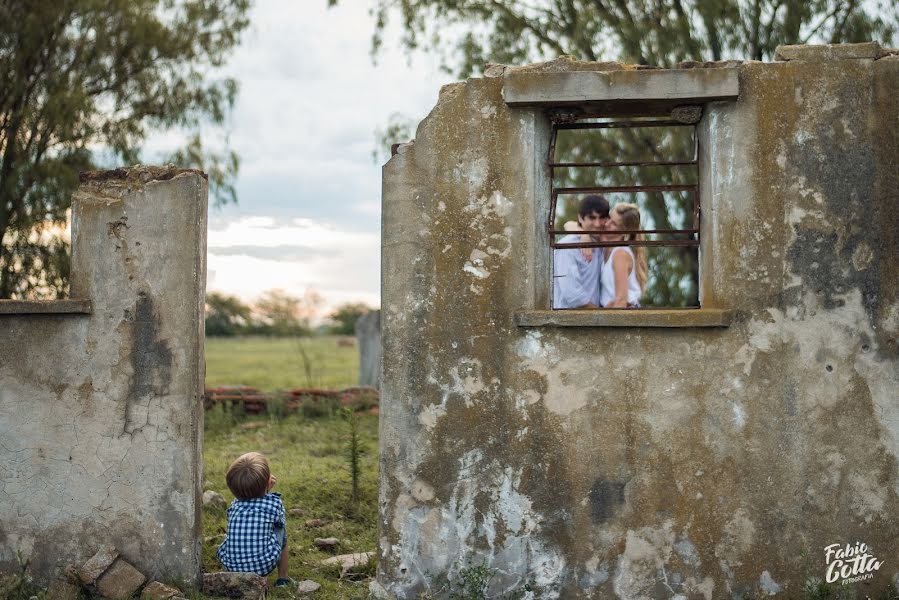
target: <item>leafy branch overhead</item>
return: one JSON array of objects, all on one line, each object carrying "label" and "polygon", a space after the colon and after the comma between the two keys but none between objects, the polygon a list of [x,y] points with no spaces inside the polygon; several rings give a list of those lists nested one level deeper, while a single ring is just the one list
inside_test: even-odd
[{"label": "leafy branch overhead", "polygon": [[899,15],[899,0],[696,0],[376,0],[376,29],[373,35],[373,52],[380,50],[389,20],[398,17],[402,26],[402,45],[409,50],[441,51],[448,70],[462,78],[480,73],[486,63],[518,64],[569,54],[583,60],[613,60],[669,67],[682,60],[771,59],[777,44],[838,43],[878,40],[888,45],[895,40]]},{"label": "leafy branch overhead", "polygon": [[202,126],[222,127],[238,93],[235,80],[208,76],[223,64],[238,43],[248,21],[249,0],[38,0],[27,2],[0,0],[0,253],[0,297],[25,297],[42,293],[63,294],[68,266],[48,242],[64,223],[78,171],[114,163],[138,163],[142,144],[153,132],[174,129],[187,132],[191,143],[171,157],[184,166],[200,167],[209,172],[212,191],[222,201],[234,200],[233,179],[238,164],[235,153],[208,154],[199,135]]}]

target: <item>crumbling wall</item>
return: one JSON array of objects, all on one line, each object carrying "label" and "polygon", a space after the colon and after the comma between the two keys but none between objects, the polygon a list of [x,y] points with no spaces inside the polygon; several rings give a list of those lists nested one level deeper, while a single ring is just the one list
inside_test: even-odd
[{"label": "crumbling wall", "polygon": [[80,565],[103,545],[113,545],[146,575],[196,579],[200,571],[200,494],[203,361],[203,304],[205,280],[207,182],[204,174],[182,169],[139,167],[84,175],[82,185],[73,198],[71,297],[89,309],[80,314],[58,314],[54,309],[70,303],[19,303],[0,306],[0,483],[0,564],[6,572],[16,567],[17,552],[31,560],[31,569],[39,580],[53,579],[70,563]]},{"label": "crumbling wall", "polygon": [[[653,74],[623,65],[562,60],[525,68],[492,67],[486,77],[444,87],[436,107],[384,168],[382,276],[381,514],[379,584],[398,598],[410,598],[473,563],[497,570],[490,589],[497,594],[534,583],[539,598],[735,598],[799,593],[807,577],[826,577],[825,546],[863,542],[883,564],[858,592],[873,596],[899,576],[899,262],[896,253],[899,231],[899,138],[895,99],[899,94],[899,58],[867,46],[782,49],[780,62],[704,65],[738,72],[739,98],[706,104],[700,127],[702,192],[701,300],[704,310],[727,310],[730,327],[698,328],[703,312],[633,316],[633,327],[557,326],[520,326],[538,320],[527,316],[548,307],[549,257],[546,241],[548,119],[544,107],[510,107],[503,98],[513,80],[516,90],[547,85],[553,72],[596,71],[596,80],[652,91]],[[658,71],[670,85],[686,70]]]}]

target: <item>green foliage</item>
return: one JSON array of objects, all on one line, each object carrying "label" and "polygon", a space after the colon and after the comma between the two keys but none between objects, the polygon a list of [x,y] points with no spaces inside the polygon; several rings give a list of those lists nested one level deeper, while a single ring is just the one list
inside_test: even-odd
[{"label": "green foliage", "polygon": [[140,145],[153,132],[173,129],[194,134],[186,148],[169,158],[187,166],[203,167],[209,173],[212,192],[222,201],[234,200],[233,179],[238,162],[235,154],[216,155],[205,152],[198,133],[202,125],[222,126],[236,96],[237,86],[234,80],[209,78],[208,72],[223,65],[246,26],[250,0],[35,0],[27,2],[0,1],[0,241],[0,298],[54,297],[64,294],[68,277],[68,249],[61,232],[80,171],[111,162],[133,164],[140,159]]},{"label": "green foliage", "polygon": [[336,335],[354,335],[356,322],[361,317],[374,309],[363,303],[347,303],[338,307],[334,312],[329,315],[329,319],[334,323],[329,332]]},{"label": "green foliage", "polygon": [[836,2],[832,0],[666,0],[654,2],[623,0],[612,2],[597,0],[552,0],[536,3],[525,0],[377,0],[373,51],[378,52],[391,18],[399,16],[403,30],[402,43],[409,50],[420,48],[443,53],[445,68],[464,78],[479,73],[487,62],[515,64],[562,55],[573,55],[584,60],[615,60],[669,67],[683,60],[770,59],[779,44],[860,42],[877,39],[888,45],[895,40],[899,7],[897,0],[875,0],[871,2]]},{"label": "green foliage", "polygon": [[433,578],[436,594],[424,594],[420,600],[430,600],[436,597],[446,598],[450,600],[486,600],[491,597],[500,600],[520,600],[526,597],[528,593],[532,591],[532,587],[530,583],[520,588],[504,594],[492,596],[488,595],[490,584],[497,571],[488,567],[485,562],[474,566],[469,561],[466,567],[459,569],[457,576],[451,580],[444,577]]},{"label": "green foliage", "polygon": [[311,290],[307,291],[302,298],[294,297],[279,289],[273,289],[263,293],[255,303],[255,310],[258,315],[251,329],[252,333],[266,335],[285,336],[311,335],[310,318],[323,302],[321,296]]},{"label": "green foliage", "polygon": [[205,323],[205,331],[207,336],[234,336],[246,332],[251,323],[251,308],[247,305],[243,304],[239,298],[216,292],[211,292],[206,294],[205,303],[206,310]]},{"label": "green foliage", "polygon": [[43,590],[33,582],[31,577],[28,573],[28,561],[17,551],[18,571],[9,575],[0,576],[0,598],[7,600],[51,600],[47,592]]},{"label": "green foliage", "polygon": [[346,453],[347,465],[351,475],[351,487],[350,502],[355,503],[360,499],[359,486],[361,464],[361,457],[364,451],[359,432],[359,427],[357,414],[352,410],[344,407],[341,412],[343,417],[348,423],[348,429]]}]

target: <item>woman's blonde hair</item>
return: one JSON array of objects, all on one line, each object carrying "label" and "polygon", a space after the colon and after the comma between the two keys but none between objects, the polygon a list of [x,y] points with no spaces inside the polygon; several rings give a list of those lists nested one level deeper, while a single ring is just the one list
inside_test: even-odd
[{"label": "woman's blonde hair", "polygon": [[[641,229],[641,217],[639,209],[637,205],[626,203],[618,203],[612,208],[612,212],[619,214],[621,218],[622,228],[628,230],[634,230]],[[643,246],[631,246],[636,258],[635,263],[636,277],[642,293],[645,288],[645,285],[648,278],[648,266],[646,254],[646,248]],[[641,234],[630,233],[625,235],[627,240],[643,240],[644,236]]]}]

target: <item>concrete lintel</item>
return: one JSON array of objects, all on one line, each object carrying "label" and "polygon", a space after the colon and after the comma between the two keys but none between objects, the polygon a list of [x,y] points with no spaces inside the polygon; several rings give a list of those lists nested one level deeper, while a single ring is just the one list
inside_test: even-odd
[{"label": "concrete lintel", "polygon": [[50,314],[88,314],[92,313],[91,301],[86,299],[39,300],[16,300],[2,299],[0,303],[0,315]]},{"label": "concrete lintel", "polygon": [[511,72],[504,76],[503,97],[508,106],[546,106],[600,102],[665,100],[686,103],[701,103],[718,100],[735,99],[739,93],[738,68],[720,68],[715,69],[653,70],[630,70],[594,72],[587,71],[543,73]]},{"label": "concrete lintel", "polygon": [[864,42],[866,43],[818,45],[788,45],[778,46],[775,51],[775,60],[782,61],[800,60],[814,62],[855,59],[879,59],[882,55],[882,50],[879,42]]},{"label": "concrete lintel", "polygon": [[667,328],[728,327],[731,320],[731,311],[722,309],[648,309],[628,310],[605,309],[607,310],[525,310],[514,313],[516,326],[525,327],[553,326],[560,327],[638,327]]}]

